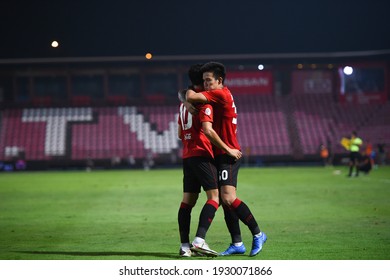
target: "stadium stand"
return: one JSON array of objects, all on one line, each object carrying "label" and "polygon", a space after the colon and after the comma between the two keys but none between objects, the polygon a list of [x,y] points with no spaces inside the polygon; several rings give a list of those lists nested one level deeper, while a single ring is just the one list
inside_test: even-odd
[{"label": "stadium stand", "polygon": [[378,143],[388,143],[390,138],[390,104],[389,102],[377,107],[374,112],[370,112],[371,117],[366,120],[363,125],[360,129],[360,134],[365,137],[365,138]]},{"label": "stadium stand", "polygon": [[374,127],[381,122],[387,130],[390,128],[390,122],[385,120],[385,113],[381,114],[377,112],[385,112],[388,105],[382,104],[366,104],[362,105],[348,104],[341,104],[334,100],[331,95],[321,94],[316,95],[301,95],[293,96],[291,105],[294,110],[294,116],[301,141],[303,152],[307,155],[318,153],[319,145],[331,142],[334,144],[334,153],[341,153],[346,152],[338,143],[342,137],[349,137],[353,130],[359,131],[359,135],[364,139],[371,139],[376,141],[382,138],[381,133],[370,133],[370,127]]},{"label": "stadium stand", "polygon": [[153,152],[154,153],[169,153],[178,148],[177,132],[176,121],[177,117],[174,108],[166,107],[153,107],[141,106],[138,110],[134,107],[121,107],[118,109],[118,113],[123,116],[124,123],[128,124],[132,133],[137,134],[137,140],[144,142],[144,148]]},{"label": "stadium stand", "polygon": [[263,96],[249,95],[239,95],[234,98],[239,111],[238,126],[239,131],[238,134],[239,141],[245,153],[251,155],[287,155],[291,153],[291,148],[286,123],[285,115],[282,110],[279,99],[268,95]]},{"label": "stadium stand", "polygon": [[[180,153],[180,143],[177,139],[177,105],[153,106],[140,106],[104,107],[88,107],[5,109],[1,110],[0,139],[0,160],[4,161],[22,155],[25,160],[49,160],[57,158],[64,158],[69,160],[108,159],[114,157],[125,158],[132,157],[141,160],[151,153],[155,156]],[[384,104],[362,105],[340,104],[327,94],[310,95],[279,96],[267,95],[239,95],[234,98],[239,112],[238,133],[240,143],[246,156],[263,157],[284,156],[293,158],[293,142],[300,146],[304,156],[318,155],[319,144],[330,142],[334,143],[334,151],[341,154],[347,152],[338,144],[341,137],[349,135],[352,130],[357,130],[362,138],[369,140],[373,143],[390,143],[390,106],[388,102]],[[290,136],[294,134],[298,135],[295,140]]]},{"label": "stadium stand", "polygon": [[26,159],[42,160],[50,158],[44,155],[45,145],[45,140],[46,124],[43,122],[38,122],[28,123],[22,121],[22,109],[3,110],[2,128],[0,136],[1,161],[16,156],[20,153],[24,153],[26,155]]},{"label": "stadium stand", "polygon": [[[292,97],[291,101],[293,110],[293,115],[296,123],[300,141],[301,141],[300,145],[304,154],[314,154],[318,153],[319,146],[322,144],[327,143],[328,139],[333,139],[332,130],[334,126],[333,119],[328,111],[329,109],[331,112],[333,101],[330,96],[326,95],[321,96],[319,95],[311,96],[313,95],[297,95]],[[326,106],[330,106],[327,109]]]}]

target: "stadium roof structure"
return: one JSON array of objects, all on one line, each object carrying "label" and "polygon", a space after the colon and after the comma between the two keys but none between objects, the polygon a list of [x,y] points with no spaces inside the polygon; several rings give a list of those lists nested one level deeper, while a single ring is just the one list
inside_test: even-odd
[{"label": "stadium roof structure", "polygon": [[224,61],[239,61],[252,60],[275,61],[283,61],[281,62],[304,60],[333,60],[356,59],[378,59],[390,61],[390,49],[384,49],[382,50],[352,51],[336,52],[310,52],[302,53],[298,52],[290,53],[263,53],[241,54],[221,54],[187,55],[160,55],[154,56],[150,61],[143,56],[107,56],[85,57],[64,57],[32,58],[10,58],[0,59],[0,65],[35,64],[50,64],[73,63],[107,63],[126,62],[130,63],[151,62],[175,62],[202,61],[209,61],[213,60]]}]

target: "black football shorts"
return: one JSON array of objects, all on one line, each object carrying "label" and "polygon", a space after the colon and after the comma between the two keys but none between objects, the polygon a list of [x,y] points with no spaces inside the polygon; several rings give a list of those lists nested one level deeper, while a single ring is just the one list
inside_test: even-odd
[{"label": "black football shorts", "polygon": [[202,157],[191,157],[183,160],[183,192],[196,193],[200,193],[202,185],[205,192],[212,189],[218,189],[218,184],[217,171],[214,160],[212,158]]},{"label": "black football shorts", "polygon": [[218,182],[219,186],[227,185],[231,185],[232,186],[237,187],[237,183],[238,173],[241,163],[241,159],[237,160],[236,160],[232,157],[225,154],[224,155],[220,155],[216,157],[216,162],[218,173]]}]

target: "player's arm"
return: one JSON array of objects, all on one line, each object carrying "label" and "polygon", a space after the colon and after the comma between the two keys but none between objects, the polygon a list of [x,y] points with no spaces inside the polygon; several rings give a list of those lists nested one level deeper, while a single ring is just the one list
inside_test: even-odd
[{"label": "player's arm", "polygon": [[180,101],[184,103],[186,100],[186,93],[187,89],[182,90],[178,91],[178,97]]},{"label": "player's arm", "polygon": [[191,89],[188,89],[186,93],[186,101],[187,101],[193,104],[198,103],[209,103],[208,99],[200,92],[196,92]]},{"label": "player's arm", "polygon": [[186,100],[186,91],[187,91],[186,89],[178,92],[178,96],[179,100],[183,103],[187,110],[189,112],[193,115],[198,113],[198,109],[192,104]]},{"label": "player's arm", "polygon": [[194,105],[187,101],[183,102],[183,103],[185,107],[186,107],[187,111],[193,115],[197,114],[199,111]]},{"label": "player's arm", "polygon": [[202,122],[202,128],[204,133],[211,143],[217,147],[225,151],[228,155],[234,157],[232,158],[238,159],[242,157],[242,154],[240,150],[230,148],[230,147],[226,145],[212,127],[212,123],[210,122]]},{"label": "player's arm", "polygon": [[[182,121],[180,115],[181,114],[179,114],[177,122],[178,126],[176,127],[178,127],[177,132],[178,139],[182,140],[182,136],[183,130],[181,125]],[[180,110],[181,112],[181,107]]]},{"label": "player's arm", "polygon": [[182,137],[182,129],[179,123],[178,128],[178,139],[180,139],[181,141]]}]

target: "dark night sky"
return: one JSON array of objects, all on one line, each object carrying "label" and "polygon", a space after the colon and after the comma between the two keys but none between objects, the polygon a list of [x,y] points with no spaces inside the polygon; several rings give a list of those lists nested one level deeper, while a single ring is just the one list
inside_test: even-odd
[{"label": "dark night sky", "polygon": [[[389,1],[365,0],[346,1],[340,0],[336,1],[246,0],[234,1],[224,0],[205,0],[187,1],[183,0],[149,1],[145,0],[109,1],[89,0],[69,1],[34,1],[2,0],[0,4],[0,58],[106,56],[123,56],[144,55],[147,51],[156,55],[227,54],[245,54],[303,52],[327,52],[390,49],[390,36]],[[61,46],[56,49],[50,47],[51,40],[58,40]]]}]

